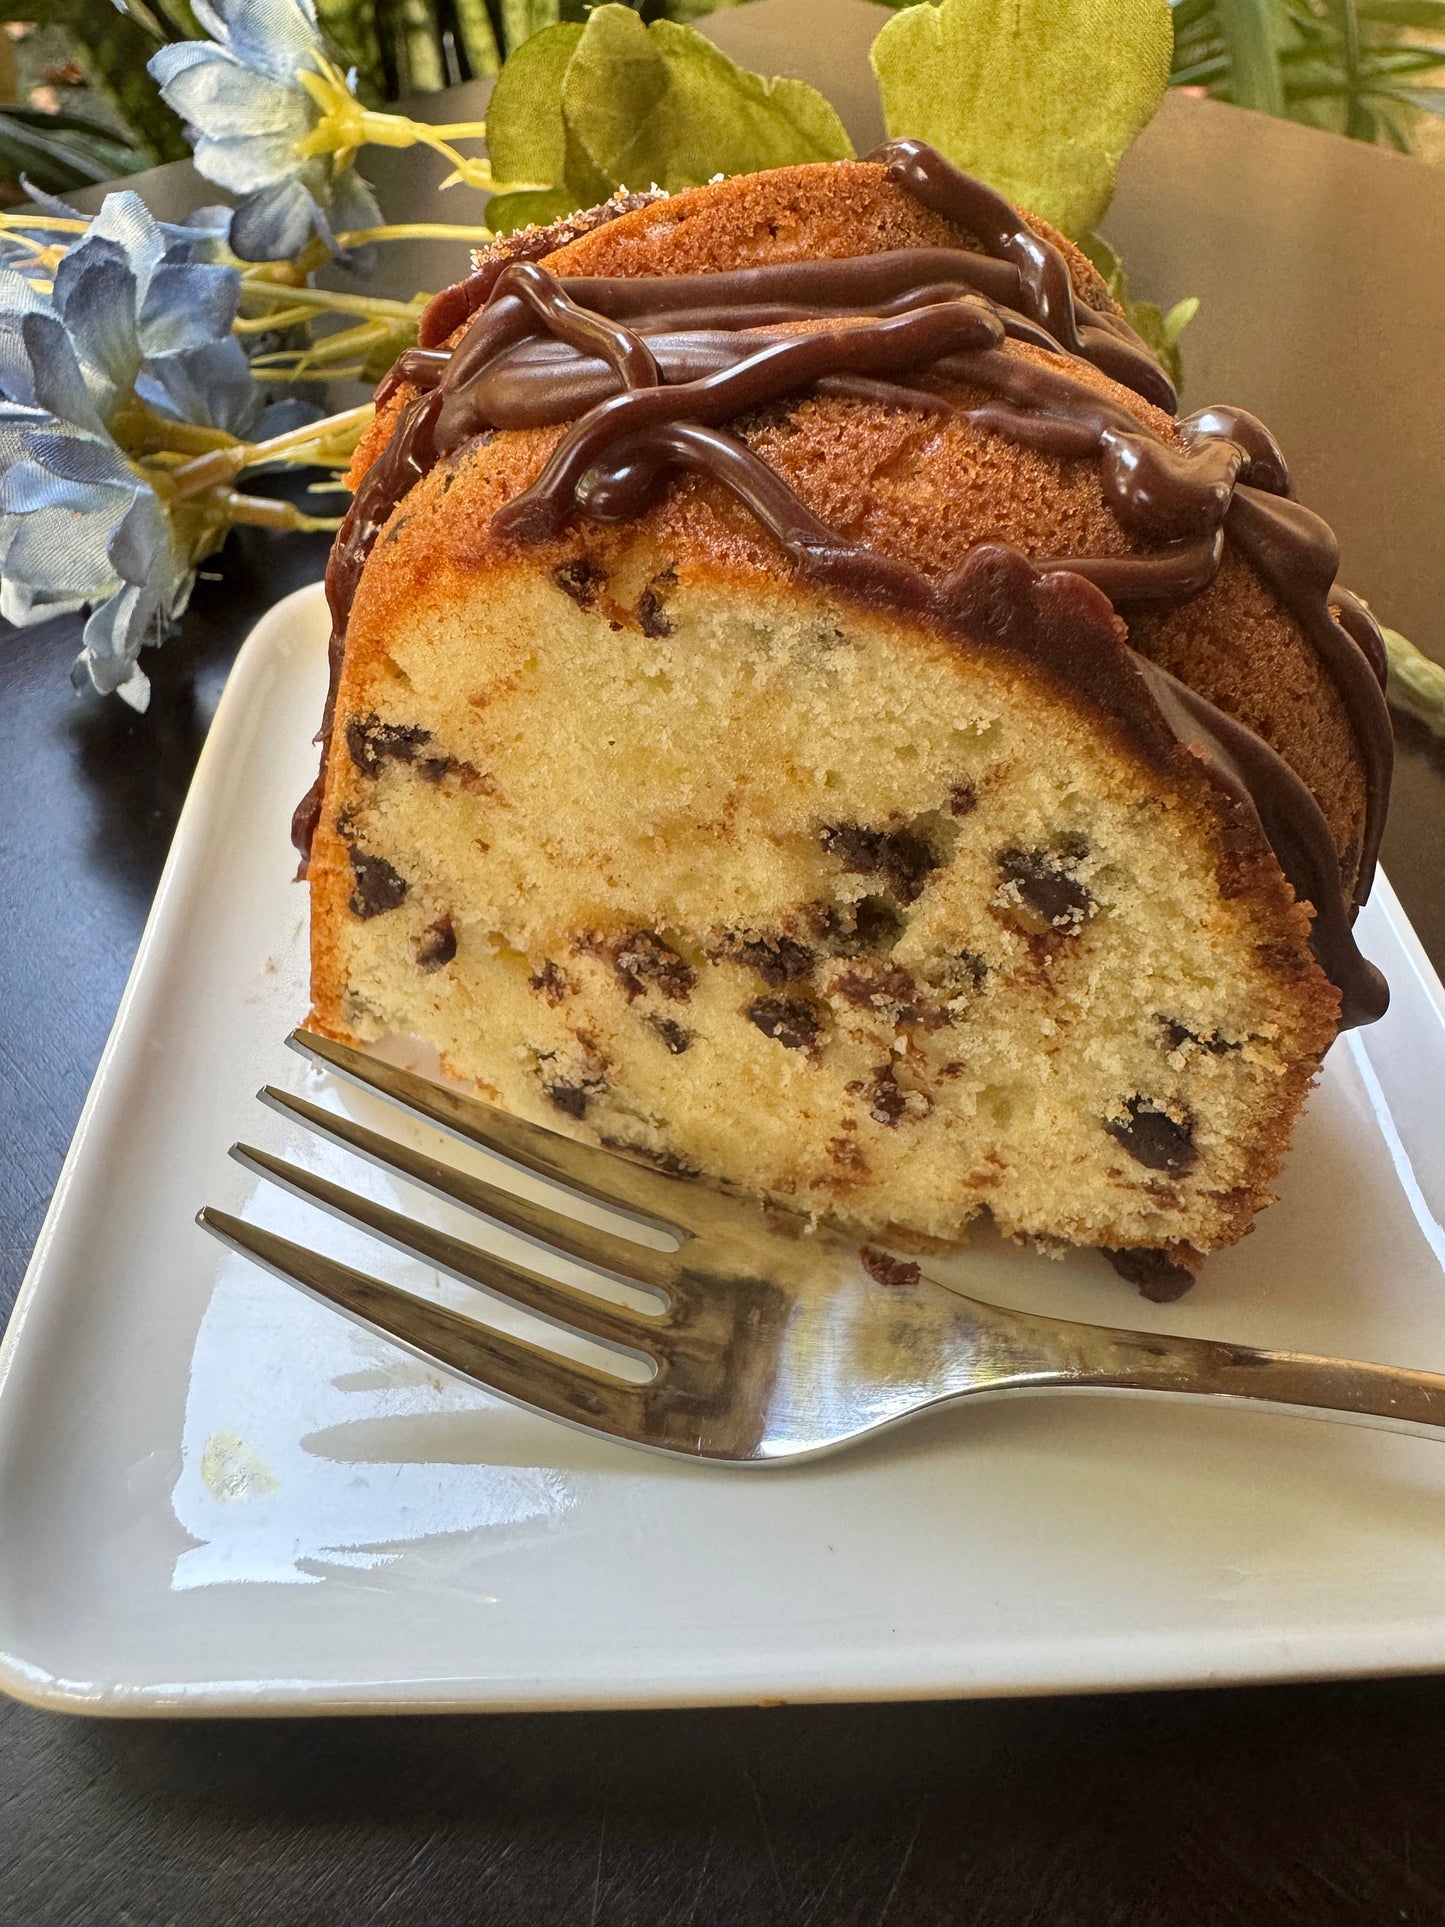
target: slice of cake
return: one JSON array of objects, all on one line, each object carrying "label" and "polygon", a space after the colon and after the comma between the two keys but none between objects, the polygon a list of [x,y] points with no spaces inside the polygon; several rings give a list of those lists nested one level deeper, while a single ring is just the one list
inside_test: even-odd
[{"label": "slice of cake", "polygon": [[783,169],[666,197],[635,197],[497,245],[429,314],[422,341],[389,378],[327,579],[336,623],[322,780],[297,815],[312,897],[313,1024],[351,1043],[413,1033],[496,1103],[569,1133],[907,1245],[958,1241],[978,1214],[1040,1245],[1100,1246],[1153,1296],[1172,1295],[1267,1202],[1310,1080],[1338,1027],[1380,1015],[1385,988],[1350,934],[1373,870],[1390,770],[1380,639],[1362,606],[1334,586],[1334,539],[1291,495],[1282,456],[1258,421],[1225,408],[1175,420],[1173,391],[1082,255],[917,143],[896,143],[868,161]]}]

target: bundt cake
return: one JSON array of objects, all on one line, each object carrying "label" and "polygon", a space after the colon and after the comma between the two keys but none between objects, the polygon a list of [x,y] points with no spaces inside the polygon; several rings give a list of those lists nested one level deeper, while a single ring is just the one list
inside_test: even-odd
[{"label": "bundt cake", "polygon": [[1172,1296],[1268,1202],[1302,1100],[1337,1029],[1379,1016],[1387,993],[1350,934],[1375,863],[1390,769],[1381,641],[1364,607],[1333,584],[1337,549],[1325,524],[1293,500],[1283,458],[1261,423],[1223,407],[1177,420],[1171,385],[1079,251],[917,142],[894,142],[865,161],[783,168],[667,196],[639,194],[495,244],[428,312],[420,341],[386,380],[327,577],[335,627],[321,779],[296,814],[312,904],[313,1026],[352,1043],[414,1033],[493,1102],[566,1132],[915,1250],[960,1240],[979,1213],[1039,1247],[1097,1246],[1153,1297]]}]

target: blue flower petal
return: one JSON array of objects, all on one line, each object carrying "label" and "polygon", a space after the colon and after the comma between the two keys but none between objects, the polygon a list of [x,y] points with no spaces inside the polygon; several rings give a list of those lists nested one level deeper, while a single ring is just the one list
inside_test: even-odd
[{"label": "blue flower petal", "polygon": [[15,315],[46,311],[49,305],[45,296],[38,291],[25,276],[10,268],[0,266],[0,310]]},{"label": "blue flower petal", "polygon": [[35,404],[63,421],[104,438],[106,429],[91,397],[64,325],[57,317],[43,314],[28,314],[22,322],[23,340],[33,368]]},{"label": "blue flower petal", "polygon": [[[254,439],[268,440],[323,417],[324,411],[317,404],[294,397],[285,397],[265,406],[256,427]],[[280,464],[260,464],[257,472],[263,472]]]},{"label": "blue flower petal", "polygon": [[[197,168],[218,185],[237,195],[247,195],[291,178],[299,170],[294,141],[287,135],[257,133],[219,139],[203,138],[196,141],[194,157]],[[235,247],[235,224],[233,216],[231,243]]]},{"label": "blue flower petal", "polygon": [[293,72],[288,84],[259,75],[219,54],[180,73],[162,90],[168,105],[202,136],[219,139],[260,134],[282,135],[293,142],[303,137],[320,116],[309,95],[296,84]]},{"label": "blue flower petal", "polygon": [[81,514],[105,512],[111,505],[107,499],[97,494],[89,481],[66,478],[51,471],[39,458],[13,463],[0,477],[0,516],[26,515],[42,509],[62,509]]},{"label": "blue flower petal", "polygon": [[146,357],[168,355],[197,347],[228,334],[239,306],[241,280],[236,270],[219,265],[185,264],[162,265],[154,272],[139,315],[139,337]]},{"label": "blue flower petal", "polygon": [[240,345],[232,336],[186,352],[152,361],[137,381],[137,394],[153,408],[197,425],[218,428],[248,440],[261,415],[264,400]]},{"label": "blue flower petal", "polygon": [[8,404],[33,405],[34,395],[33,368],[20,326],[8,316],[0,316],[0,395]]},{"label": "blue flower petal", "polygon": [[126,585],[115,592],[91,613],[83,632],[85,665],[96,688],[103,694],[117,692],[130,678],[154,612],[150,598],[138,586]]},{"label": "blue flower petal", "polygon": [[29,586],[6,577],[0,584],[0,617],[18,627],[26,627],[62,615],[74,613],[85,606],[85,595],[59,595],[33,590]]},{"label": "blue flower petal", "polygon": [[100,211],[91,224],[87,237],[87,242],[98,239],[112,242],[121,248],[134,273],[143,294],[151,275],[162,259],[166,243],[161,228],[138,195],[130,189],[107,193]]},{"label": "blue flower petal", "polygon": [[231,244],[233,251],[244,260],[262,261],[291,258],[325,225],[323,212],[304,183],[294,176],[252,194],[237,209],[232,223]]},{"label": "blue flower petal", "polygon": [[64,505],[38,508],[16,517],[5,552],[5,577],[52,596],[78,597],[87,600],[110,593],[117,580],[107,554],[109,538],[131,503],[122,491],[98,490],[94,492],[95,507]]},{"label": "blue flower petal", "polygon": [[139,491],[110,536],[107,555],[116,575],[122,580],[141,587],[149,585],[156,598],[163,597],[175,572],[170,530],[164,511],[154,495],[148,489]]},{"label": "blue flower petal", "polygon": [[122,262],[99,255],[86,266],[67,292],[67,299],[60,315],[96,406],[105,415],[114,404],[115,397],[130,388],[143,360],[136,315],[138,289],[135,274]]},{"label": "blue flower petal", "polygon": [[[133,493],[139,479],[114,443],[79,435],[52,431],[45,428],[33,428],[24,432],[21,438],[25,457],[54,476],[79,485],[120,488]],[[2,489],[15,471],[11,470],[0,484]]]},{"label": "blue flower petal", "polygon": [[[64,319],[69,305],[88,276],[105,267],[127,274],[135,281],[134,273],[124,249],[114,242],[87,236],[81,242],[67,251],[55,271],[50,296],[50,309]],[[83,294],[82,301],[93,297]]]},{"label": "blue flower petal", "polygon": [[213,19],[225,22],[226,42],[239,60],[259,74],[294,84],[294,74],[320,48],[320,36],[311,0],[222,0],[214,8],[206,6]]}]

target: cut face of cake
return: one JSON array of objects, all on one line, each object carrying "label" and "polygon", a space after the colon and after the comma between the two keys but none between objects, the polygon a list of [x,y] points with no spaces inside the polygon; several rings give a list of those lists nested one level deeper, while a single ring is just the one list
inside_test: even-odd
[{"label": "cut face of cake", "polygon": [[608,207],[497,246],[433,314],[388,384],[328,579],[337,624],[322,780],[297,817],[312,889],[313,1025],[348,1042],[414,1035],[497,1104],[556,1128],[911,1248],[958,1242],[979,1214],[1038,1244],[1101,1247],[1152,1296],[1171,1296],[1267,1202],[1304,1095],[1338,1026],[1380,1014],[1385,993],[1349,928],[1373,869],[1390,766],[1378,637],[1361,605],[1333,586],[1335,547],[1323,523],[1293,502],[1280,452],[1253,418],[1222,408],[1176,421],[1171,388],[1080,255],[915,142],[866,162],[789,169]]}]

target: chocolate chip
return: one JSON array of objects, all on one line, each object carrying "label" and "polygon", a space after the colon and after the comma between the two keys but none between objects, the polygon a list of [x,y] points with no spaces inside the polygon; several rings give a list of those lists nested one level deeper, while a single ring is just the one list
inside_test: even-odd
[{"label": "chocolate chip", "polygon": [[672,1055],[681,1055],[688,1049],[692,1039],[692,1034],[674,1020],[653,1014],[648,1020]]},{"label": "chocolate chip", "polygon": [[1106,1250],[1104,1254],[1120,1275],[1137,1286],[1142,1296],[1154,1303],[1174,1302],[1194,1284],[1194,1272],[1171,1257],[1167,1248],[1125,1248],[1114,1250]]},{"label": "chocolate chip", "polygon": [[638,930],[615,942],[607,951],[630,1002],[652,986],[672,1002],[686,1002],[696,983],[696,972],[663,938],[653,931]]},{"label": "chocolate chip", "polygon": [[864,1246],[859,1249],[859,1257],[865,1269],[878,1283],[891,1288],[903,1288],[917,1284],[921,1277],[921,1268],[916,1262],[897,1258],[874,1248]]},{"label": "chocolate chip", "polygon": [[1197,1153],[1193,1140],[1193,1122],[1186,1112],[1186,1120],[1180,1123],[1150,1100],[1136,1094],[1127,1101],[1128,1120],[1109,1120],[1104,1127],[1138,1163],[1150,1169],[1166,1171],[1176,1175],[1186,1173],[1196,1161]]},{"label": "chocolate chip", "polygon": [[1072,934],[1077,931],[1097,907],[1091,891],[1071,870],[1080,853],[1072,849],[1027,851],[1015,848],[1000,852],[997,861],[1009,897],[1031,911],[1052,929]]},{"label": "chocolate chip", "polygon": [[572,1034],[579,1049],[565,1064],[560,1062],[556,1051],[537,1052],[537,1072],[544,1094],[554,1107],[568,1115],[579,1119],[584,1116],[592,1098],[606,1092],[609,1087],[604,1071],[605,1065],[594,1038],[585,1031],[574,1029]]},{"label": "chocolate chip", "polygon": [[[829,1140],[827,1147],[830,1159],[851,1179],[862,1179],[870,1173],[870,1167],[866,1156],[855,1140],[847,1136],[840,1135]],[[846,1120],[845,1129],[852,1129],[852,1120]]]},{"label": "chocolate chip", "polygon": [[585,1117],[591,1093],[585,1086],[560,1080],[542,1082],[544,1094],[554,1107],[565,1114],[579,1120]]},{"label": "chocolate chip", "polygon": [[823,850],[837,859],[848,874],[881,874],[900,903],[913,902],[921,892],[926,879],[941,863],[926,841],[911,829],[875,830],[853,822],[824,826],[818,837]]},{"label": "chocolate chip", "polygon": [[348,751],[355,768],[366,777],[376,778],[387,760],[413,762],[418,748],[431,741],[431,732],[419,726],[383,722],[376,714],[348,719],[345,730]]},{"label": "chocolate chip", "polygon": [[857,903],[854,916],[855,935],[860,948],[872,951],[888,951],[894,947],[906,929],[906,921],[894,904],[880,896],[867,896]]},{"label": "chocolate chip", "polygon": [[977,806],[977,794],[972,784],[962,782],[952,787],[949,793],[948,808],[955,817],[963,817],[971,813]]},{"label": "chocolate chip", "polygon": [[663,612],[660,600],[653,585],[648,585],[641,593],[637,607],[637,615],[643,634],[650,638],[664,638],[673,634],[673,625]]},{"label": "chocolate chip", "polygon": [[462,788],[486,794],[495,793],[495,783],[469,762],[449,755],[419,758],[415,766],[420,777],[433,786],[439,786],[447,777],[454,777]]},{"label": "chocolate chip", "polygon": [[891,898],[875,894],[850,905],[820,903],[807,906],[806,915],[826,955],[852,957],[866,951],[887,952],[894,947],[906,928],[906,921]]},{"label": "chocolate chip", "polygon": [[701,1167],[669,1150],[661,1150],[616,1137],[603,1135],[599,1138],[603,1145],[642,1161],[669,1175],[693,1178],[701,1176]]},{"label": "chocolate chip", "polygon": [[915,1025],[930,1031],[941,1028],[949,1022],[947,1014],[924,999],[917,983],[909,972],[900,967],[886,968],[863,958],[855,967],[842,973],[832,986],[833,992],[855,1008],[873,1011],[892,1025]]},{"label": "chocolate chip", "polygon": [[414,951],[419,970],[429,974],[442,968],[454,959],[457,949],[457,939],[453,921],[449,915],[443,915],[429,926],[414,942]]},{"label": "chocolate chip", "polygon": [[591,608],[607,579],[606,573],[585,558],[577,558],[557,567],[553,572],[553,580],[556,586],[584,609]]},{"label": "chocolate chip", "polygon": [[349,853],[355,886],[349,898],[349,909],[360,919],[365,920],[398,907],[407,895],[409,884],[386,859],[365,852],[353,846]]},{"label": "chocolate chip", "polygon": [[1240,1049],[1242,1045],[1227,1039],[1218,1031],[1197,1033],[1179,1021],[1171,1019],[1161,1019],[1170,1052],[1181,1048],[1188,1043],[1194,1043],[1211,1054],[1221,1056]]},{"label": "chocolate chip", "polygon": [[821,1018],[814,1006],[804,1000],[767,997],[757,1000],[747,1007],[746,1016],[763,1034],[789,1049],[808,1049],[815,1045],[823,1030]]},{"label": "chocolate chip", "polygon": [[789,982],[808,977],[815,960],[814,952],[805,945],[784,934],[767,932],[747,937],[728,931],[714,954],[716,959],[736,962],[756,972],[769,987],[779,989]]},{"label": "chocolate chip", "polygon": [[541,995],[551,1005],[555,1007],[575,992],[575,987],[554,961],[547,959],[529,978],[530,987]]},{"label": "chocolate chip", "polygon": [[897,1083],[892,1063],[879,1066],[873,1071],[867,1085],[869,1114],[877,1123],[895,1128],[908,1109],[906,1096]]}]

